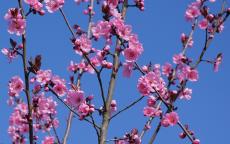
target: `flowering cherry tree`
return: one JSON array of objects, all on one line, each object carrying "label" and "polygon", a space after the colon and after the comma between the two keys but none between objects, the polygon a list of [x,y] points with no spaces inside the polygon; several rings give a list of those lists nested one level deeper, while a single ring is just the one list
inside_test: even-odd
[{"label": "flowering cherry tree", "polygon": [[[224,30],[224,25],[230,14],[230,9],[225,1],[222,2],[213,0],[195,0],[189,4],[185,12],[185,19],[191,27],[191,31],[182,33],[180,37],[182,47],[178,53],[173,56],[171,61],[166,62],[162,65],[155,63],[137,64],[142,55],[145,48],[130,24],[126,23],[125,19],[128,9],[134,9],[144,13],[145,5],[144,0],[75,0],[76,6],[87,4],[82,13],[88,18],[87,30],[77,23],[71,24],[67,16],[62,8],[65,6],[65,0],[16,0],[18,6],[10,8],[5,14],[4,18],[8,24],[8,30],[9,34],[18,36],[15,39],[9,38],[9,44],[6,48],[2,48],[1,52],[10,62],[22,59],[24,76],[16,75],[9,78],[8,89],[8,104],[13,110],[9,118],[9,122],[8,133],[11,139],[12,143],[19,144],[28,143],[32,144],[41,142],[43,144],[66,144],[69,136],[73,118],[77,117],[82,123],[86,123],[92,127],[95,131],[96,136],[95,143],[103,144],[107,143],[124,144],[141,144],[145,138],[151,144],[154,142],[161,127],[171,127],[178,126],[182,130],[178,134],[181,139],[189,139],[192,144],[200,144],[199,137],[188,124],[184,124],[180,119],[180,115],[177,111],[178,108],[175,103],[181,100],[190,100],[192,97],[192,89],[188,87],[188,83],[194,84],[199,78],[198,66],[202,63],[208,64],[212,66],[214,71],[217,72],[224,56],[220,53],[213,59],[206,59],[205,55],[211,43],[216,36]],[[51,15],[59,12],[70,33],[70,43],[76,56],[82,58],[78,61],[71,61],[67,69],[70,72],[69,79],[62,78],[53,72],[52,67],[46,70],[42,66],[42,54],[29,59],[27,53],[27,38],[26,36],[29,23],[28,17],[37,18],[35,16]],[[116,135],[112,138],[108,136],[108,129],[111,121],[119,119],[119,115],[134,107],[143,100],[146,100],[146,104],[142,108],[143,117],[146,117],[146,123],[143,123],[143,129],[138,129],[134,127],[122,135]],[[118,77],[127,78],[132,78],[133,73],[139,74],[136,87],[140,97],[126,106],[121,107],[117,107],[119,101],[114,99],[115,84]],[[205,33],[204,44],[201,48],[201,53],[197,53],[198,59],[191,59],[186,53],[194,44],[194,34],[197,29]],[[83,76],[87,76],[89,74],[97,78],[97,87],[100,91],[99,95],[88,94],[81,86],[81,80]],[[69,112],[67,121],[59,121],[57,114],[57,107],[59,104],[64,106]],[[57,131],[60,125],[66,125],[64,136],[60,136]],[[207,6],[221,3],[222,8],[215,11]],[[110,72],[109,83],[107,85],[103,72]],[[153,132],[150,138],[144,136],[151,129]],[[100,16],[100,20],[96,21],[93,19],[95,15]],[[155,130],[151,127],[154,122],[158,124]],[[80,138],[81,133],[76,132]],[[95,10],[100,7],[100,11]]]}]

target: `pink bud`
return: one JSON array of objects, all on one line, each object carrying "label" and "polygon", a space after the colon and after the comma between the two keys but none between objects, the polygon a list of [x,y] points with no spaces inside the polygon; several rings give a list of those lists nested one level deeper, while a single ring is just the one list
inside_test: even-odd
[{"label": "pink bud", "polygon": [[179,137],[182,139],[184,139],[186,136],[187,135],[183,132],[179,134]]},{"label": "pink bud", "polygon": [[200,144],[200,140],[199,139],[195,139],[192,144]]}]

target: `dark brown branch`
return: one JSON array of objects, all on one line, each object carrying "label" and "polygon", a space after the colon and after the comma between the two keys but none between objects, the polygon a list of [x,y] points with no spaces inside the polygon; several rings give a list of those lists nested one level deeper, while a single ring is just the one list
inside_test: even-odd
[{"label": "dark brown branch", "polygon": [[94,128],[96,132],[98,140],[98,144],[99,142],[100,135],[98,130],[99,129],[97,129],[95,121],[93,115],[91,113],[90,117],[93,123]]},{"label": "dark brown branch", "polygon": [[50,114],[50,117],[52,121],[52,128],[54,132],[54,134],[56,138],[58,144],[62,144],[61,143],[57,133],[56,129],[53,123],[53,118]]},{"label": "dark brown branch", "polygon": [[139,98],[127,106],[121,110],[117,112],[117,113],[112,116],[111,116],[110,120],[111,120],[117,116],[121,113],[127,110],[132,107],[139,102],[145,97],[143,96]]},{"label": "dark brown branch", "polygon": [[59,8],[59,10],[61,13],[68,28],[72,35],[72,37],[76,38],[75,37],[75,34],[70,25],[65,15],[63,10],[61,9],[63,8]]}]

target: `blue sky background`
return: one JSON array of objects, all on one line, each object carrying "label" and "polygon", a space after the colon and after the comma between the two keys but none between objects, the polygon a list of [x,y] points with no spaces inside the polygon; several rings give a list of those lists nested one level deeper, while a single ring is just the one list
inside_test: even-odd
[{"label": "blue sky background", "polygon": [[[226,21],[224,32],[216,36],[204,58],[210,59],[215,58],[218,52],[223,52],[224,56],[224,60],[218,73],[214,73],[211,65],[203,64],[199,65],[199,72],[200,78],[198,82],[189,84],[189,87],[193,89],[192,101],[180,101],[177,103],[180,120],[184,123],[190,124],[191,129],[195,131],[196,135],[203,144],[226,144],[230,143],[229,136],[230,123],[229,104],[230,98],[229,89],[230,59],[229,41],[230,33],[230,22]],[[137,63],[146,64],[150,61],[162,64],[172,61],[172,57],[175,53],[179,53],[181,49],[180,36],[181,32],[190,33],[190,24],[184,20],[184,13],[187,6],[191,1],[171,0],[161,1],[163,0],[146,0],[145,5],[145,11],[141,12],[136,9],[129,9],[127,16],[127,23],[132,24],[133,32],[139,35],[139,39],[143,43],[145,51]],[[69,74],[66,69],[69,64],[70,60],[79,61],[79,56],[74,53],[69,39],[71,36],[59,12],[52,14],[47,13],[44,17],[29,15],[27,23],[27,35],[28,57],[42,54],[43,60],[42,69],[52,69],[54,73],[64,78],[68,79]],[[7,144],[11,142],[7,133],[8,123],[8,119],[13,109],[5,103],[8,98],[7,91],[8,80],[15,75],[19,75],[23,78],[22,69],[22,64],[19,58],[9,64],[7,59],[2,55],[0,55],[0,132],[0,144]],[[113,138],[114,136],[121,137],[126,132],[134,128],[142,129],[147,118],[143,117],[142,110],[147,100],[143,101],[125,113],[122,114],[111,122],[108,138]],[[118,103],[118,110],[141,96],[136,89],[137,80],[141,74],[134,74],[131,79],[124,79],[120,74],[117,81],[116,90],[114,97]],[[90,144],[97,143],[94,131],[87,123],[79,121],[76,117],[73,122],[69,143],[74,144],[78,143],[83,144]],[[7,31],[7,24],[3,18],[9,7],[17,7],[17,1],[6,1],[0,0],[0,48],[9,46],[9,37],[19,40],[21,39],[13,35],[9,35]],[[83,8],[87,5],[77,6],[73,0],[68,0],[64,6],[64,10],[72,25],[77,23],[86,29],[87,17],[82,15]],[[179,139],[178,135],[181,131],[179,126],[167,128],[162,128],[156,140],[156,144],[181,144],[190,143],[187,139],[183,140]],[[96,99],[100,99],[96,77],[92,75],[84,75],[82,82],[82,89],[88,94],[95,94],[95,104],[98,108],[100,104]],[[198,30],[194,34],[195,43],[194,48],[188,50],[188,55],[197,60],[198,55],[201,51],[204,40],[204,31]],[[68,111],[60,102],[58,108],[58,115],[60,122],[60,126],[58,130],[59,137],[62,138],[65,128]],[[152,128],[144,138],[143,143],[147,143],[153,130]],[[220,6],[219,2],[212,5],[210,10],[218,10]],[[108,83],[109,73],[104,73],[105,88]],[[100,12],[95,16],[94,21],[100,20]],[[158,121],[154,120],[152,127],[156,126]]]}]

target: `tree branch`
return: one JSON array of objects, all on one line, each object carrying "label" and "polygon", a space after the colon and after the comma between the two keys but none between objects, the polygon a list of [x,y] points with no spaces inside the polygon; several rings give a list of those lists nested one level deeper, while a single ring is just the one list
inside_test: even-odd
[{"label": "tree branch", "polygon": [[[23,34],[22,35],[23,52],[23,64],[24,74],[25,88],[25,92],[27,101],[28,111],[28,115],[29,131],[29,138],[30,144],[33,144],[34,139],[33,134],[33,125],[32,110],[31,99],[29,89],[30,91],[29,84],[29,73],[27,67],[27,57],[26,40],[26,32]],[[20,9],[21,14],[24,20],[25,19],[26,19],[24,12],[24,10],[22,4],[22,0],[18,0],[18,4]]]},{"label": "tree branch", "polygon": [[[105,144],[106,139],[108,131],[109,122],[110,116],[110,106],[112,101],[115,85],[117,73],[119,66],[119,58],[120,52],[115,49],[115,52],[113,60],[113,69],[111,74],[110,81],[109,85],[107,98],[106,101],[105,110],[103,114],[102,127],[101,126],[100,137],[100,144]],[[123,4],[122,13],[122,17],[124,18],[126,14],[127,8],[128,0],[124,0]],[[120,47],[121,41],[117,39],[116,47]]]}]

